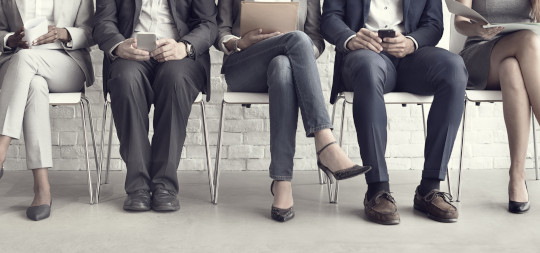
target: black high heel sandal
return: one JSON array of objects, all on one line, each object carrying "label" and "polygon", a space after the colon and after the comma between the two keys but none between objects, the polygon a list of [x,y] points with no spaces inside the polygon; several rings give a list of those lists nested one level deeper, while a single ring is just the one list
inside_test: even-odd
[{"label": "black high heel sandal", "polygon": [[[295,213],[292,205],[290,208],[284,209],[279,208],[275,207],[272,204],[271,211],[271,218],[276,221],[281,222],[285,222],[294,218],[295,214]],[[272,196],[274,196],[273,190],[273,186],[275,181],[272,181],[270,188]]]},{"label": "black high heel sandal", "polygon": [[[508,210],[509,212],[517,214],[522,214],[530,210],[530,203],[529,201],[525,202],[518,202],[510,200],[509,199]],[[526,182],[525,183],[527,192],[528,194],[528,188]]]},{"label": "black high heel sandal", "polygon": [[372,169],[371,168],[370,166],[365,166],[355,165],[352,167],[333,172],[320,161],[320,154],[329,146],[337,143],[338,142],[334,141],[330,143],[329,143],[317,152],[317,164],[319,168],[325,172],[327,176],[331,179],[330,175],[331,175],[337,180],[342,180],[354,177],[365,173]]}]

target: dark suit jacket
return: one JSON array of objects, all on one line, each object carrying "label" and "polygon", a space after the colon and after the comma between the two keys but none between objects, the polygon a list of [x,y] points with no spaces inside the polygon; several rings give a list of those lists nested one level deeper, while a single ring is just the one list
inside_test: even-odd
[{"label": "dark suit jacket", "polygon": [[[204,91],[207,95],[208,102],[210,98],[210,62],[209,49],[215,41],[218,31],[216,21],[217,9],[214,0],[168,0],[169,8],[181,39],[189,42],[193,46],[195,54],[195,60],[203,65],[207,73],[206,88]],[[106,82],[109,75],[109,67],[111,63],[108,53],[115,45],[131,36],[134,30],[135,21],[139,19],[142,4],[142,0],[97,0],[93,35],[94,39],[105,53],[103,71],[104,94],[107,94]]]},{"label": "dark suit jacket", "polygon": [[[334,69],[334,74],[332,91],[330,102],[334,103],[338,93],[343,91],[342,73],[343,57],[349,51],[343,46],[346,40],[364,27],[368,17],[371,0],[325,0],[323,6],[323,10],[321,26],[321,31],[325,39],[336,46],[336,55]],[[403,15],[405,30],[404,34],[413,37],[417,42],[419,48],[426,46],[435,46],[441,38],[443,33],[443,25],[442,0],[403,0]]]}]

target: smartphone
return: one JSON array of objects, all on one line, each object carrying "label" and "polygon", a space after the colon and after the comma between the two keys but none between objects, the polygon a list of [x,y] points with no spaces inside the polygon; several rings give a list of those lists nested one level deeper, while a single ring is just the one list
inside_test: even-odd
[{"label": "smartphone", "polygon": [[382,39],[386,38],[387,37],[394,38],[396,35],[395,30],[391,29],[382,29],[378,30],[378,36]]},{"label": "smartphone", "polygon": [[155,50],[156,48],[156,42],[157,38],[155,34],[153,33],[137,33],[136,36],[137,44],[137,48],[146,51],[151,52]]}]

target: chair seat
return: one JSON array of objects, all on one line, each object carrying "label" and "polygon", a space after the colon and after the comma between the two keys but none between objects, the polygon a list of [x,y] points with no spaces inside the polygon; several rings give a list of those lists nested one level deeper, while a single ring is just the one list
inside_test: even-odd
[{"label": "chair seat", "polygon": [[260,93],[240,92],[225,92],[224,95],[223,100],[225,103],[232,104],[268,104],[269,102],[269,97],[268,93]]},{"label": "chair seat", "polygon": [[76,104],[80,103],[82,94],[82,92],[75,92],[71,93],[50,93],[49,96],[49,104],[52,105],[65,105]]},{"label": "chair seat", "polygon": [[493,90],[467,90],[466,93],[466,99],[472,102],[501,102],[502,100],[502,93],[501,91]]},{"label": "chair seat", "polygon": [[[431,104],[433,100],[433,96],[431,95],[426,96],[420,95],[404,92],[392,92],[384,95],[385,104]],[[343,92],[345,99],[348,103],[353,103],[354,97],[354,92]]]},{"label": "chair seat", "polygon": [[[199,93],[194,102],[194,103],[198,103],[202,102],[205,97],[205,95],[203,95],[200,91]],[[107,96],[107,100],[110,104],[111,99],[110,97],[110,93],[108,93]]]}]

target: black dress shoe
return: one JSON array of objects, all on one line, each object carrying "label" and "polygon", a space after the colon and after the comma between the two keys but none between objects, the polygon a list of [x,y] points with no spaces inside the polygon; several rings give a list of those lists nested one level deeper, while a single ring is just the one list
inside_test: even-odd
[{"label": "black dress shoe", "polygon": [[132,193],[130,195],[129,193],[124,202],[123,209],[129,211],[149,211],[150,209],[150,205],[151,199],[150,192],[145,190],[139,190]]},{"label": "black dress shoe", "polygon": [[32,220],[37,221],[45,219],[49,217],[51,211],[52,201],[51,199],[50,205],[46,205],[46,204],[38,206],[32,206],[28,208],[27,207],[26,213],[27,217]]},{"label": "black dress shoe", "polygon": [[152,209],[155,211],[176,211],[180,209],[179,201],[176,194],[167,190],[161,189],[157,189],[153,192]]},{"label": "black dress shoe", "polygon": [[[525,212],[529,211],[530,207],[530,203],[529,201],[525,202],[518,202],[510,200],[509,199],[508,211],[512,213],[519,214],[525,213]],[[526,183],[525,183],[527,191],[528,193],[528,189]]]},{"label": "black dress shoe", "polygon": [[329,146],[338,143],[334,141],[326,145],[317,152],[317,164],[320,169],[326,174],[333,184],[333,178],[329,175],[331,175],[337,180],[342,180],[354,177],[365,173],[371,170],[371,166],[365,166],[355,165],[349,168],[344,169],[333,172],[326,166],[321,162],[319,157],[322,152]]},{"label": "black dress shoe", "polygon": [[[283,209],[275,207],[272,204],[271,211],[271,218],[276,221],[281,222],[285,222],[294,218],[295,214],[294,210],[292,205],[290,208]],[[275,181],[272,181],[270,188],[272,196],[274,196],[273,190],[273,186]]]}]

